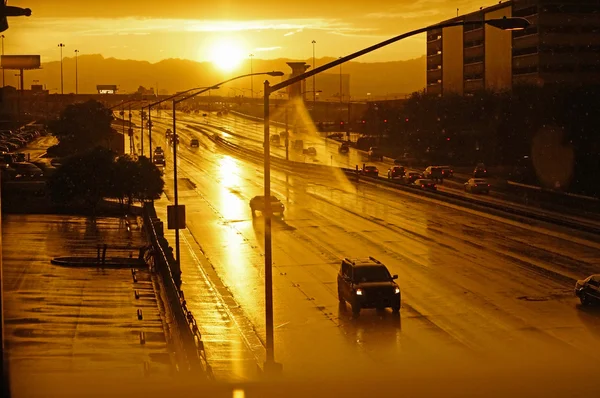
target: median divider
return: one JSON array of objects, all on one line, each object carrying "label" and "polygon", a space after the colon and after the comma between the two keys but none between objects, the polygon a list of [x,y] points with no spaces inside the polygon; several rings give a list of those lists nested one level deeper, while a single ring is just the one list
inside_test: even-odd
[{"label": "median divider", "polygon": [[174,280],[171,266],[176,263],[163,232],[163,223],[157,216],[153,203],[147,202],[144,206],[144,230],[152,246],[153,269],[159,276],[161,292],[165,302],[165,308],[167,315],[168,334],[173,345],[178,369],[180,373],[198,375],[208,379],[212,378],[211,368],[207,361],[197,324],[192,314],[187,308],[183,292],[179,289]]}]

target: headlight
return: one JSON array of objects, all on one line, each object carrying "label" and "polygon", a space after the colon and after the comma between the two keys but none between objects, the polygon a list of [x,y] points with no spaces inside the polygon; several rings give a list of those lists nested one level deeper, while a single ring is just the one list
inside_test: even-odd
[{"label": "headlight", "polygon": [[356,295],[358,295],[362,296],[363,292],[362,289],[358,288],[357,290],[356,288]]},{"label": "headlight", "polygon": [[400,288],[399,287],[395,287],[395,294],[399,294],[400,292]]}]

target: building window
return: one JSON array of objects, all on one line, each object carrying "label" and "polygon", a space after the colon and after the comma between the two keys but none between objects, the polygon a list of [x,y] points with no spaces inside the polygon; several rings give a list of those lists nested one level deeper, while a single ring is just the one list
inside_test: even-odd
[{"label": "building window", "polygon": [[481,39],[477,39],[479,40],[475,40],[469,41],[464,43],[464,48],[468,48],[475,47],[483,45],[483,40]]},{"label": "building window", "polygon": [[526,67],[519,67],[513,68],[513,75],[518,75],[534,73],[538,72],[538,67],[536,66],[528,66]]},{"label": "building window", "polygon": [[526,55],[538,53],[538,47],[536,46],[531,46],[533,47],[521,48],[514,48],[512,49],[512,53],[513,57]]}]

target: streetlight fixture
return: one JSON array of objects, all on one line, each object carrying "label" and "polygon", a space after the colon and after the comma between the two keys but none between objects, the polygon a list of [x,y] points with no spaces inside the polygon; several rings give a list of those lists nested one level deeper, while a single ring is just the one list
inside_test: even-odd
[{"label": "streetlight fixture", "polygon": [[63,57],[62,50],[64,46],[65,48],[65,44],[59,42],[58,47],[60,47],[60,64],[61,82],[61,94],[64,94],[63,77]]},{"label": "streetlight fixture", "polygon": [[[264,115],[263,119],[264,127],[264,198],[269,198],[271,194],[270,185],[270,127],[269,100],[270,94],[322,72],[376,50],[406,38],[435,29],[458,26],[489,25],[504,30],[524,30],[531,24],[525,18],[510,18],[504,17],[499,19],[472,21],[457,21],[442,23],[414,30],[394,37],[331,62],[271,86],[267,79],[264,83]],[[272,284],[272,243],[271,222],[272,212],[270,200],[265,200],[264,210],[265,250],[265,310],[266,332],[266,355],[265,370],[280,370],[280,365],[275,362],[274,357],[273,295]]]},{"label": "streetlight fixture", "polygon": [[76,94],[78,94],[78,56],[79,50],[75,49],[74,52],[75,52],[76,74],[75,73],[76,81]]},{"label": "streetlight fixture", "polygon": [[[313,75],[313,102],[316,102],[316,77],[317,76]],[[315,66],[315,47],[316,41],[314,40],[312,41],[313,49],[313,58],[312,67],[314,70]]]},{"label": "streetlight fixture", "polygon": [[175,214],[174,227],[175,231],[176,259],[175,282],[180,284],[181,280],[180,278],[181,272],[180,262],[179,211],[178,193],[177,170],[177,139],[178,139],[176,127],[176,105],[181,102],[190,99],[210,90],[218,89],[223,85],[229,82],[246,77],[252,77],[256,75],[283,76],[285,73],[278,71],[273,71],[271,72],[261,72],[242,75],[234,77],[209,87],[204,88],[190,95],[183,97],[184,98],[173,99],[172,115],[173,123],[173,158],[174,196]]}]

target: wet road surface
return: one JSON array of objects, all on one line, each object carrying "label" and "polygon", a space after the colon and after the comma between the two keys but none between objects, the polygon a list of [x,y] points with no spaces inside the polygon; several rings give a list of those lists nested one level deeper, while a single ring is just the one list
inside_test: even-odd
[{"label": "wet road surface", "polygon": [[[600,242],[567,230],[540,224],[527,225],[401,192],[393,192],[366,185],[355,186],[340,175],[307,175],[302,169],[286,173],[273,169],[272,190],[286,205],[285,219],[274,220],[273,233],[276,359],[284,364],[286,376],[333,378],[372,372],[406,372],[417,375],[433,372],[507,371],[569,382],[566,375],[575,370],[589,376],[593,373],[585,364],[597,362],[600,343],[600,311],[580,307],[573,294],[573,281],[600,270]],[[247,201],[262,192],[262,166],[221,152],[208,138],[183,125],[177,129],[183,141],[179,148],[180,203],[187,205],[187,229],[182,234],[182,251],[200,252],[206,259],[183,254],[183,278],[189,306],[197,296],[199,309],[208,300],[206,279],[211,277],[226,288],[229,325],[221,336],[230,350],[239,350],[238,355],[215,359],[221,362],[221,377],[254,377],[250,357],[264,360],[264,348],[253,343],[264,336],[263,218],[252,219]],[[342,256],[355,257],[373,256],[385,263],[393,274],[398,274],[403,300],[400,320],[389,312],[363,311],[358,319],[352,319],[347,308],[338,304],[336,278]],[[171,156],[167,152],[166,199],[156,204],[162,208],[173,199]],[[152,119],[155,123],[153,138],[165,149],[164,132],[171,120]],[[186,144],[193,137],[200,139],[200,149],[190,149]],[[208,329],[217,327],[220,320],[200,326]]]}]

